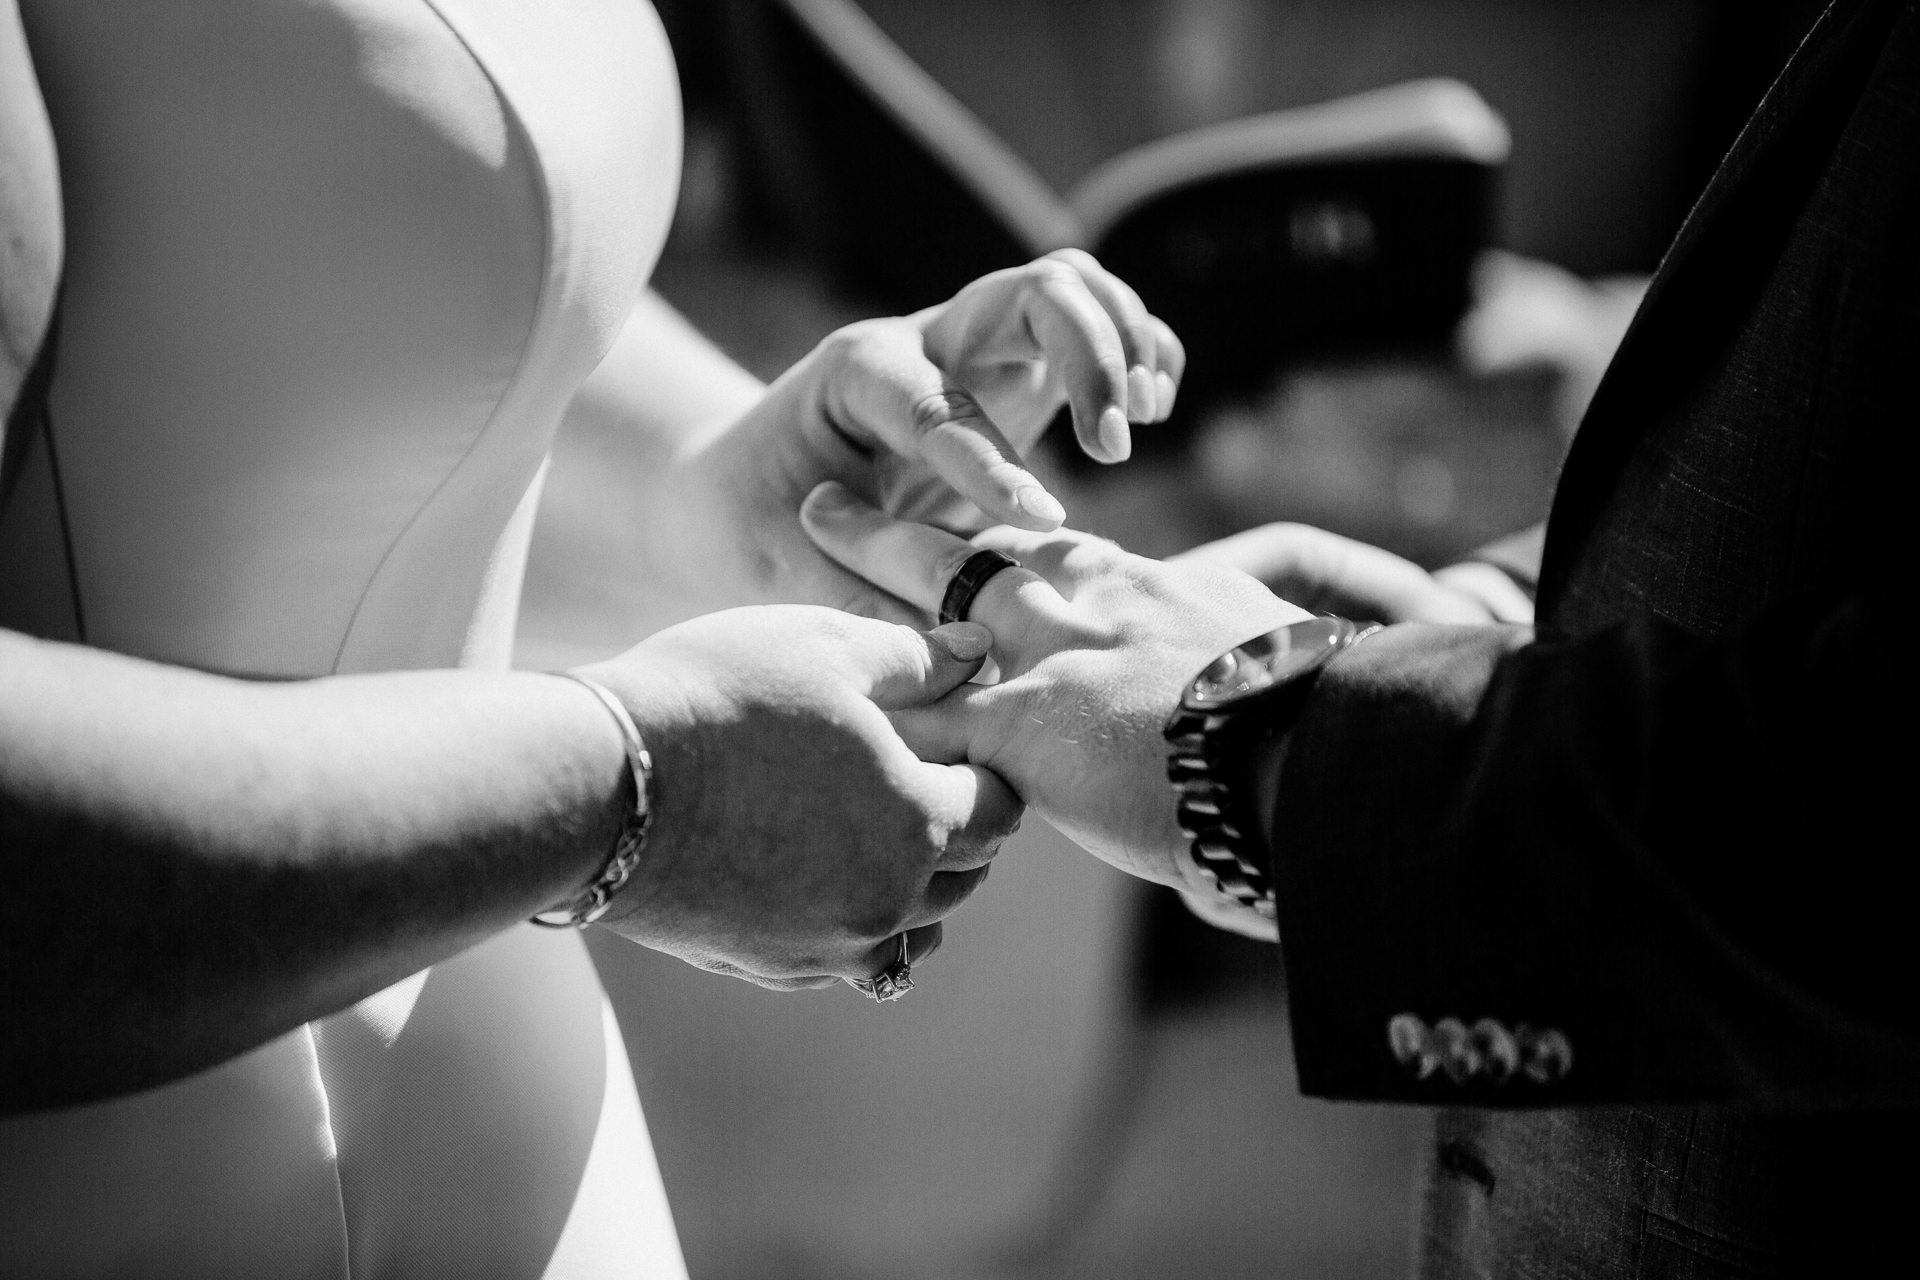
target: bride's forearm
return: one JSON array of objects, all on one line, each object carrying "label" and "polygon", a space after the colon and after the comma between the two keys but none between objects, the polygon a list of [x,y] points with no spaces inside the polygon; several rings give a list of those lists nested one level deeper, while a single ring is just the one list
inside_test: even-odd
[{"label": "bride's forearm", "polygon": [[557,435],[526,575],[522,641],[538,647],[544,665],[605,655],[664,625],[738,600],[690,597],[684,567],[674,549],[690,500],[683,461],[758,402],[765,388],[723,354],[657,296],[649,292],[636,304],[614,346],[573,400]]},{"label": "bride's forearm", "polygon": [[443,672],[347,677],[276,686],[233,680],[0,632],[0,1002],[10,1022],[0,1050],[0,1111],[83,1099],[150,1085],[225,1059],[307,1020],[334,1011],[578,892],[603,862],[621,823],[623,756],[612,717],[579,685],[547,676]]}]

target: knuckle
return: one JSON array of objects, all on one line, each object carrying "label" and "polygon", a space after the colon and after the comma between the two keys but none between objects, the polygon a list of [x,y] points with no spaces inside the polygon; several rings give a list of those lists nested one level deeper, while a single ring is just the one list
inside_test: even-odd
[{"label": "knuckle", "polygon": [[821,351],[830,361],[840,366],[860,366],[878,363],[890,342],[888,322],[884,320],[863,320],[846,325],[830,333],[820,344]]},{"label": "knuckle", "polygon": [[915,435],[924,435],[960,419],[979,416],[978,406],[969,393],[959,388],[943,388],[919,397],[913,403],[910,410],[910,421]]},{"label": "knuckle", "polygon": [[1082,285],[1081,276],[1072,266],[1056,257],[1049,256],[1035,261],[1026,268],[1030,282],[1042,291]]},{"label": "knuckle", "polygon": [[988,866],[981,866],[969,870],[943,873],[943,891],[940,896],[940,906],[950,911],[962,904],[985,882]]},{"label": "knuckle", "polygon": [[1066,247],[1047,254],[1040,261],[1054,261],[1062,263],[1081,273],[1090,273],[1102,270],[1097,260],[1090,252],[1078,247]]},{"label": "knuckle", "polygon": [[873,900],[863,905],[848,922],[849,930],[854,937],[865,945],[877,945],[901,932],[909,919],[910,911],[907,905],[891,895],[881,899]]},{"label": "knuckle", "polygon": [[845,364],[851,362],[864,339],[859,325],[849,325],[830,333],[820,341],[817,349],[823,358],[834,364]]}]

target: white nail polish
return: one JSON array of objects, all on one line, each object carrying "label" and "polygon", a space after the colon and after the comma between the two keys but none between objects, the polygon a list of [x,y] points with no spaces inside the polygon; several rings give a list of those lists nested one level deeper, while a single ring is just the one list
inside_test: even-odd
[{"label": "white nail polish", "polygon": [[1044,489],[1037,486],[1025,486],[1017,491],[1015,499],[1020,509],[1030,517],[1056,526],[1065,521],[1065,511],[1060,502]]},{"label": "white nail polish", "polygon": [[1176,385],[1170,375],[1165,372],[1158,372],[1155,376],[1157,420],[1165,420],[1171,413],[1177,392]]},{"label": "white nail polish", "polygon": [[1127,376],[1128,396],[1127,416],[1132,422],[1143,423],[1154,421],[1156,417],[1157,391],[1152,373],[1143,365],[1134,365]]},{"label": "white nail polish", "polygon": [[1102,412],[1098,422],[1098,439],[1102,450],[1111,462],[1123,461],[1131,455],[1130,433],[1125,416],[1117,406],[1110,406]]}]

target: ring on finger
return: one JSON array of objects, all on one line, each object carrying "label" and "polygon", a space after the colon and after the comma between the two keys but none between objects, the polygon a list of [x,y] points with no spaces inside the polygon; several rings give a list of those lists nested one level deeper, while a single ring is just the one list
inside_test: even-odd
[{"label": "ring on finger", "polygon": [[911,975],[907,935],[903,932],[897,936],[899,949],[897,958],[872,979],[847,979],[849,984],[877,1002],[884,1003],[896,1000],[914,987]]},{"label": "ring on finger", "polygon": [[969,556],[949,582],[943,597],[939,613],[939,624],[965,621],[974,601],[989,580],[1004,569],[1021,567],[1017,560],[996,550],[982,549]]}]

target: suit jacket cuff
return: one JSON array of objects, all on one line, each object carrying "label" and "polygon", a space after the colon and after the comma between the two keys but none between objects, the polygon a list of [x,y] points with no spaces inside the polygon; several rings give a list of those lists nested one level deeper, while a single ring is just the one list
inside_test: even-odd
[{"label": "suit jacket cuff", "polygon": [[[1387,1023],[1399,1013],[1476,1019],[1484,1011],[1447,1008],[1461,987],[1463,960],[1498,922],[1474,918],[1476,905],[1457,882],[1462,870],[1440,836],[1468,754],[1464,745],[1485,691],[1504,660],[1532,640],[1528,628],[1399,625],[1347,651],[1322,673],[1293,732],[1275,806],[1272,845],[1297,1066],[1304,1093],[1349,1098],[1463,1101],[1460,1094],[1414,1083],[1391,1051]],[[1497,1004],[1501,965],[1490,965],[1471,985]],[[1435,928],[1434,912],[1448,915],[1448,928]]]}]

